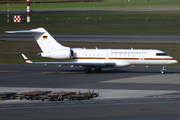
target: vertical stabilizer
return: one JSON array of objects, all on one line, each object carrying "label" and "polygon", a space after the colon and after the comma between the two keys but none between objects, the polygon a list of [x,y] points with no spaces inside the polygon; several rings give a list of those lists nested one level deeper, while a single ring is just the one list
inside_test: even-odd
[{"label": "vertical stabilizer", "polygon": [[35,29],[28,30],[16,31],[6,31],[6,33],[32,33],[38,44],[43,52],[46,53],[50,51],[56,50],[59,49],[69,49],[69,47],[67,47],[63,46],[56,41],[44,28],[39,28]]}]

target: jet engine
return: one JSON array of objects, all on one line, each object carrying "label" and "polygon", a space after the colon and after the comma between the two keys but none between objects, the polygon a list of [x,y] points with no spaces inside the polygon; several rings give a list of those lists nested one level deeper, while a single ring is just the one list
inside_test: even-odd
[{"label": "jet engine", "polygon": [[74,51],[71,49],[64,49],[60,50],[57,50],[46,53],[39,53],[38,55],[42,57],[45,57],[55,59],[72,59],[74,56]]},{"label": "jet engine", "polygon": [[116,67],[123,67],[131,65],[130,63],[125,61],[120,61],[122,62],[116,62]]}]

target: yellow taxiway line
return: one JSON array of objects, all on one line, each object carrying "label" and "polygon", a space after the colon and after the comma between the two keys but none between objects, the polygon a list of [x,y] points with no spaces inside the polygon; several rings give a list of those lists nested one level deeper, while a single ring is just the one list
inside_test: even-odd
[{"label": "yellow taxiway line", "polygon": [[20,71],[16,71],[6,70],[0,70],[0,72],[18,72]]}]

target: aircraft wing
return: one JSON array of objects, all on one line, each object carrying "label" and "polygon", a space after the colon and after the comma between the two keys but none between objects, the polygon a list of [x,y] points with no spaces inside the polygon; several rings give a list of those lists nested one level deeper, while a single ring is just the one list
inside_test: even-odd
[{"label": "aircraft wing", "polygon": [[61,65],[69,65],[82,66],[113,66],[116,64],[114,63],[89,63],[81,62],[83,63],[79,62],[32,62],[35,64],[43,64],[48,65],[49,64],[54,65],[52,64],[56,65],[54,64]]},{"label": "aircraft wing", "polygon": [[114,66],[117,64],[113,63],[92,63],[78,62],[33,62],[27,58],[23,53],[22,55],[26,62],[27,63],[41,64],[48,65],[49,64],[54,65],[58,64],[56,65],[68,65],[83,66]]}]

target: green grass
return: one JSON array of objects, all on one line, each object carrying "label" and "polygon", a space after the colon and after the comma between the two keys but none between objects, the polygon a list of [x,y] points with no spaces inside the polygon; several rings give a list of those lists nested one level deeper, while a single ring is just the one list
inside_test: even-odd
[{"label": "green grass", "polygon": [[[26,30],[40,27],[44,27],[46,29],[52,34],[94,34],[101,35],[99,34],[118,35],[180,35],[180,11],[167,11],[163,12],[122,12],[100,13],[84,13],[62,14],[31,14],[31,23],[13,23],[13,15],[10,15],[10,23],[7,23],[7,19],[6,15],[0,15],[0,34],[4,33],[4,31],[9,30]],[[146,0],[131,0],[131,2],[125,2],[125,0],[105,0],[104,2],[88,3],[53,3],[35,4],[31,4],[31,10],[35,11],[52,10],[77,10],[100,9],[112,9],[151,8],[178,7],[180,4],[180,0],[151,0],[147,3]],[[41,58],[36,54],[41,51],[36,43],[37,42],[4,42],[0,41],[0,64],[25,64],[25,62],[20,54],[25,53],[28,57],[34,61],[52,61],[49,59]],[[119,49],[132,47],[136,49],[159,49],[174,57],[176,60],[180,61],[180,49],[179,44],[156,44],[116,43],[69,43],[63,42],[63,44],[72,47],[81,47],[92,48],[96,47],[101,48],[115,48]],[[26,11],[26,4],[10,4],[10,11]],[[7,4],[0,4],[0,11],[7,11]],[[179,63],[172,66],[180,66]],[[38,0],[30,0],[33,1],[40,1]],[[89,16],[88,20],[85,19]]]},{"label": "green grass", "polygon": [[[31,4],[31,9],[35,11],[52,10],[79,10],[96,9],[117,9],[134,8],[154,8],[171,7],[179,7],[180,1],[178,0],[149,0],[149,2],[146,2],[146,0],[131,0],[131,2],[125,2],[125,0],[106,0],[103,2],[95,2],[81,3],[83,2],[77,3],[50,3],[52,4],[47,3],[39,4]],[[26,11],[26,4],[10,4],[10,11]],[[7,5],[5,4],[0,4],[0,11],[7,11]],[[31,0],[32,2],[35,1],[40,1],[38,0]]]},{"label": "green grass", "polygon": [[[7,23],[7,15],[0,15],[1,19],[0,20],[0,33],[4,33],[5,30],[16,30],[31,29],[40,27],[44,27],[46,29],[52,34],[94,34],[101,35],[99,34],[126,35],[179,35],[180,31],[180,11],[166,11],[162,12],[121,12],[99,13],[90,13],[56,14],[31,14],[31,23],[13,23],[13,15],[10,15],[10,23]],[[105,0],[104,2],[90,3],[56,3],[46,4],[48,3],[40,4],[31,4],[31,9],[35,11],[38,10],[58,10],[91,9],[113,9],[134,8],[142,8],[165,7],[179,7],[180,0],[151,0],[147,3],[146,0],[131,0],[131,2],[125,2],[125,0]],[[10,11],[26,11],[26,7],[25,4],[10,4]],[[0,4],[0,11],[6,11],[6,4]],[[86,20],[87,16],[90,19]],[[33,1],[39,1],[35,0]],[[70,18],[70,20],[67,19]]]},{"label": "green grass", "polygon": [[[99,13],[83,13],[55,14],[32,14],[31,17],[31,23],[23,22],[25,23],[13,23],[13,15],[10,16],[10,23],[6,23],[6,15],[1,15],[0,24],[1,22],[0,33],[4,33],[4,31],[9,30],[16,30],[31,29],[40,27],[44,27],[46,29],[52,34],[95,34],[99,35],[102,34],[107,35],[105,34],[118,35],[179,35],[180,33],[180,11],[167,11],[159,12],[155,11],[157,12],[121,12]],[[85,18],[89,18],[88,20]]]},{"label": "green grass", "polygon": [[[50,59],[42,58],[36,54],[42,51],[40,49],[36,42],[10,42],[12,41],[6,42],[0,41],[0,49],[1,47],[0,56],[0,64],[25,64],[25,60],[22,58],[21,54],[24,53],[27,57],[33,61],[56,61]],[[173,57],[177,60],[180,61],[180,49],[179,44],[169,44],[161,43],[163,44],[157,43],[148,44],[144,43],[85,43],[79,42],[81,43],[75,42],[61,42],[62,45],[67,46],[74,48],[81,48],[85,47],[91,49],[95,49],[93,48],[97,47],[100,49],[105,49],[109,48],[114,49],[129,49],[132,47],[135,49],[157,49],[161,50],[165,52],[169,55]],[[170,65],[173,66],[180,66],[180,63],[176,63],[178,64]]]}]

